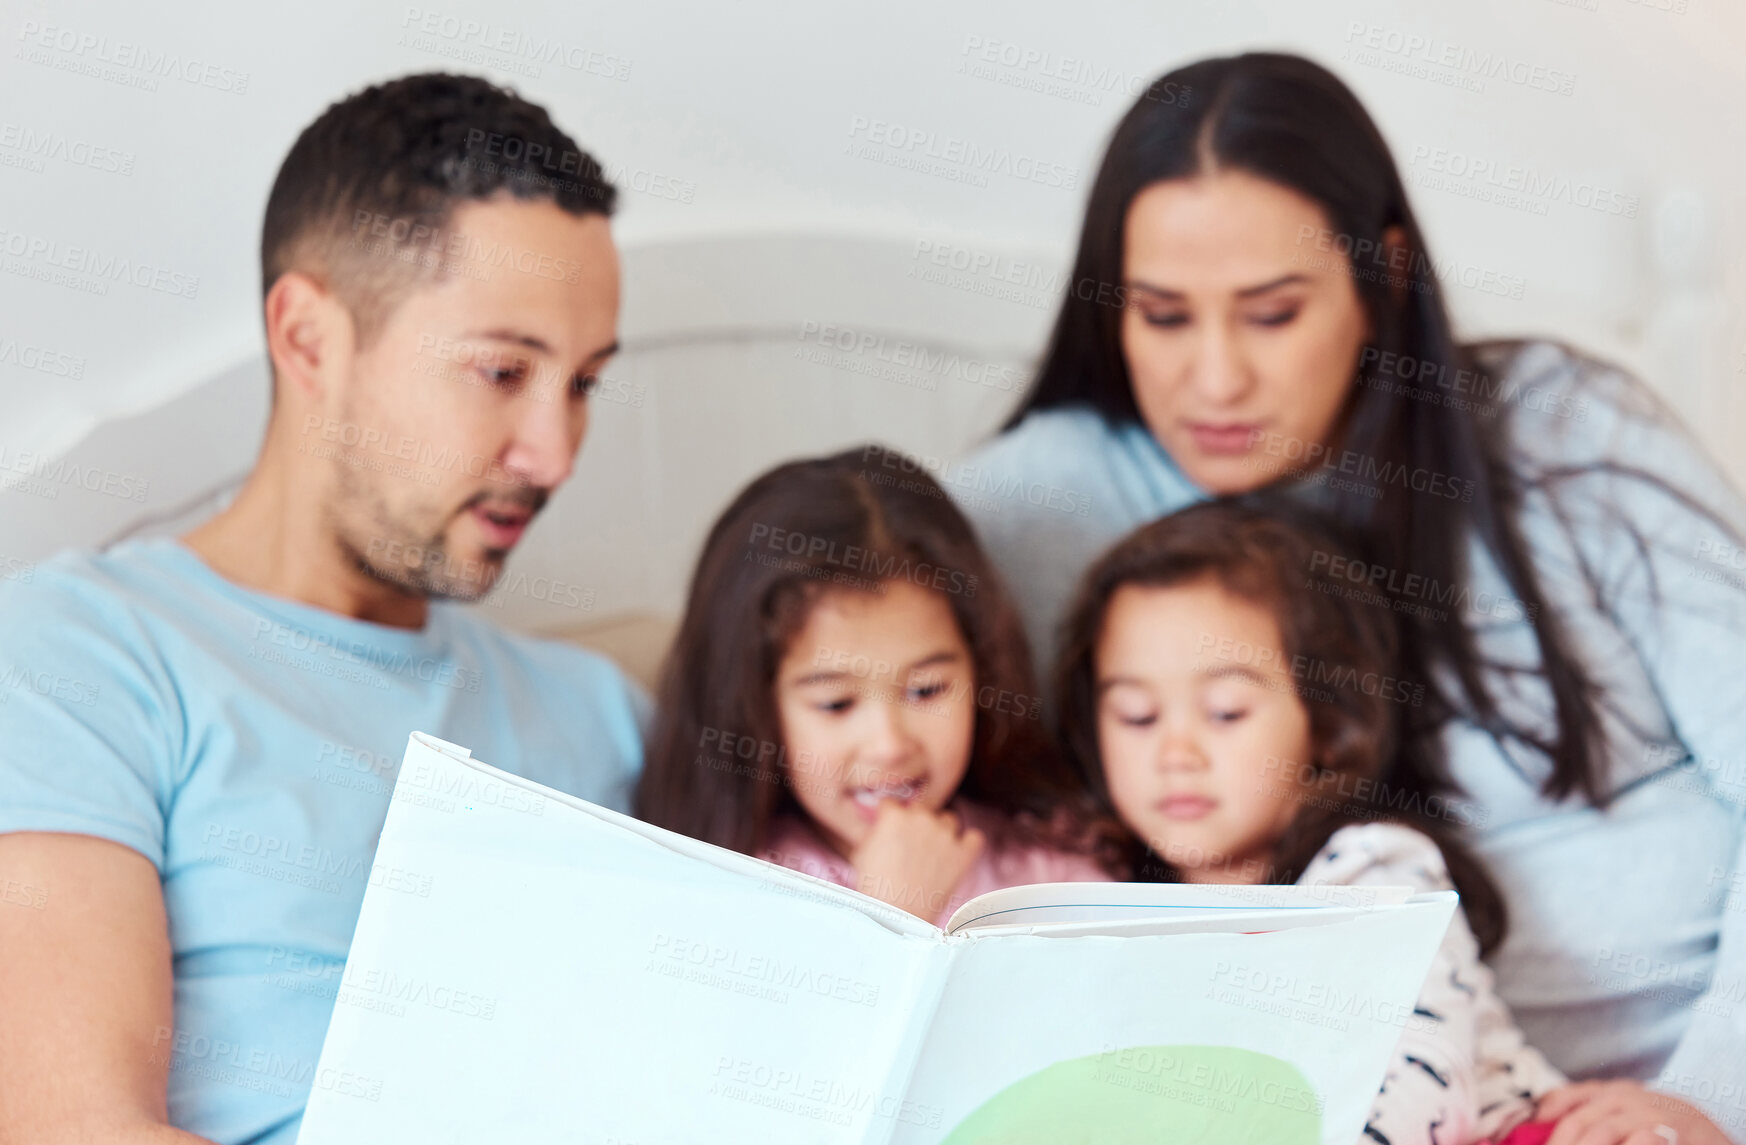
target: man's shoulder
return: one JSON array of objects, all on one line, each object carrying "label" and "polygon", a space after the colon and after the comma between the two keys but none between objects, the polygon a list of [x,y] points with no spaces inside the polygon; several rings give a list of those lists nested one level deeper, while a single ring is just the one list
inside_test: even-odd
[{"label": "man's shoulder", "polygon": [[627,709],[639,721],[648,702],[641,689],[618,664],[606,656],[568,641],[505,629],[465,606],[449,605],[450,621],[462,639],[480,653],[481,663],[517,673],[528,684],[600,707]]},{"label": "man's shoulder", "polygon": [[610,658],[574,643],[549,636],[519,631],[501,626],[471,608],[450,603],[450,621],[468,640],[487,647],[502,655],[539,667],[578,672],[591,677],[616,677],[624,674]]},{"label": "man's shoulder", "polygon": [[0,566],[0,630],[16,638],[35,632],[65,632],[69,627],[96,629],[118,637],[129,628],[117,623],[156,593],[168,590],[187,591],[187,586],[177,584],[167,567],[162,542],[133,542],[106,550],[68,549],[40,561],[16,561]]}]

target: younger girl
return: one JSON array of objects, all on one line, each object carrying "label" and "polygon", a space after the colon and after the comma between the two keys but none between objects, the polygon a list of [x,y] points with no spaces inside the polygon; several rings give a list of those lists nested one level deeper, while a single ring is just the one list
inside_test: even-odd
[{"label": "younger girl", "polygon": [[1109,879],[1077,845],[1079,787],[1043,728],[1022,631],[1004,590],[958,510],[920,466],[877,446],[778,467],[753,481],[712,526],[693,578],[687,609],[659,684],[658,713],[637,795],[637,814],[648,822],[835,881],[939,923],[975,894],[1020,883]]},{"label": "younger girl", "polygon": [[1462,898],[1366,1125],[1365,1140],[1392,1145],[1453,1145],[1502,1134],[1528,1119],[1538,1097],[1563,1084],[1563,1077],[1525,1043],[1479,955],[1501,940],[1505,922],[1499,895],[1479,864],[1432,816],[1471,822],[1470,806],[1393,787],[1381,777],[1398,750],[1405,712],[1425,697],[1421,684],[1393,677],[1396,634],[1389,599],[1353,587],[1339,572],[1349,567],[1344,548],[1298,510],[1294,520],[1227,501],[1196,505],[1136,530],[1089,568],[1066,624],[1057,681],[1063,736],[1096,799],[1126,827],[1126,862],[1138,880],[1262,884],[1413,885],[1421,890],[1458,889]]}]

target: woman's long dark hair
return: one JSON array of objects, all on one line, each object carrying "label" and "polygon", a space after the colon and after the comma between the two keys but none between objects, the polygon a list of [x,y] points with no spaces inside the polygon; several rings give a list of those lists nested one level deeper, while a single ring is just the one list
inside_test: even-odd
[{"label": "woman's long dark hair", "polygon": [[636,814],[645,821],[748,854],[765,848],[776,815],[800,810],[791,790],[795,770],[817,764],[788,756],[774,699],[775,676],[788,646],[821,596],[830,592],[876,593],[902,579],[937,591],[949,605],[971,654],[975,691],[959,701],[974,704],[973,751],[959,795],[1003,813],[1003,820],[1018,839],[1090,851],[1087,799],[1043,722],[1029,651],[1014,605],[962,514],[919,462],[873,444],[827,457],[783,464],[758,477],[729,504],[708,534],[691,583],[686,611],[658,682],[657,714],[636,796]]},{"label": "woman's long dark hair", "polygon": [[[1471,489],[1470,499],[1440,501],[1434,513],[1414,508],[1415,493],[1399,481],[1372,488],[1324,489],[1322,505],[1346,529],[1362,532],[1380,566],[1448,587],[1465,583],[1465,545],[1477,537],[1535,625],[1544,676],[1556,709],[1550,730],[1507,720],[1483,676],[1487,669],[1459,609],[1427,609],[1407,616],[1400,639],[1405,673],[1434,681],[1433,664],[1447,668],[1454,683],[1435,692],[1406,733],[1397,776],[1432,793],[1449,786],[1432,734],[1454,715],[1464,716],[1499,739],[1525,742],[1552,761],[1543,791],[1559,800],[1577,792],[1598,805],[1606,799],[1604,739],[1595,687],[1549,603],[1518,524],[1527,478],[1512,470],[1496,410],[1444,407],[1435,386],[1496,370],[1510,347],[1466,348],[1455,341],[1433,264],[1385,140],[1352,92],[1327,69],[1292,55],[1256,53],[1196,62],[1157,79],[1126,114],[1115,130],[1091,191],[1070,284],[1035,383],[1007,424],[1009,429],[1034,411],[1083,404],[1114,425],[1141,420],[1119,334],[1125,293],[1123,250],[1126,215],[1136,194],[1160,181],[1191,178],[1213,166],[1250,173],[1302,194],[1321,207],[1340,258],[1349,253],[1356,288],[1374,331],[1342,415],[1339,447],[1370,458],[1385,471],[1429,470]],[[1398,255],[1383,239],[1391,227],[1405,240]]]},{"label": "woman's long dark hair", "polygon": [[[1142,526],[1104,553],[1085,573],[1066,619],[1053,682],[1062,740],[1104,823],[1116,818],[1098,742],[1098,648],[1112,598],[1123,587],[1171,588],[1210,579],[1234,595],[1262,607],[1273,617],[1280,635],[1279,662],[1291,666],[1292,688],[1308,717],[1312,759],[1280,762],[1291,771],[1274,782],[1305,785],[1307,799],[1273,850],[1259,882],[1293,884],[1335,831],[1346,825],[1382,821],[1402,823],[1428,835],[1439,847],[1483,953],[1500,943],[1508,926],[1505,903],[1481,862],[1456,838],[1453,828],[1471,818],[1467,805],[1414,791],[1387,779],[1409,711],[1428,690],[1423,681],[1400,676],[1398,631],[1390,598],[1358,590],[1339,572],[1360,556],[1351,541],[1298,502],[1263,494],[1203,502]],[[1124,828],[1115,837],[1115,856],[1137,881],[1181,881],[1168,851]]]}]

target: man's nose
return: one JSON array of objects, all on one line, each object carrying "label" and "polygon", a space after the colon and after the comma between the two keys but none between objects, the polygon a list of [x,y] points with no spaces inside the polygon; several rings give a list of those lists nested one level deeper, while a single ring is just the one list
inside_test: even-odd
[{"label": "man's nose", "polygon": [[520,483],[547,490],[556,490],[573,472],[585,424],[578,426],[572,422],[569,411],[561,400],[545,403],[530,401],[531,409],[524,411],[516,423],[514,436],[502,460],[503,468]]}]

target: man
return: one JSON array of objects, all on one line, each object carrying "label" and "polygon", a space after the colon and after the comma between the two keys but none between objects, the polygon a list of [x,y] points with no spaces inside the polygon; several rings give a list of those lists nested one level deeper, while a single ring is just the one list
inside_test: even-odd
[{"label": "man", "polygon": [[[428,896],[428,877],[371,867],[407,735],[420,730],[466,746],[486,762],[622,810],[639,764],[646,699],[606,661],[574,649],[496,632],[458,604],[486,594],[530,520],[570,473],[588,419],[586,395],[615,348],[619,272],[608,224],[615,191],[544,110],[477,78],[423,74],[370,88],[331,107],[294,143],[268,199],[262,245],[265,332],[275,378],[272,414],[257,465],[230,507],[187,535],[57,556],[0,595],[0,728],[0,1142],[292,1143],[311,1087],[367,1084],[315,1069],[333,1005],[437,1005],[434,993],[345,982],[343,966],[366,885]],[[484,791],[399,793],[447,807],[494,795]]]}]

